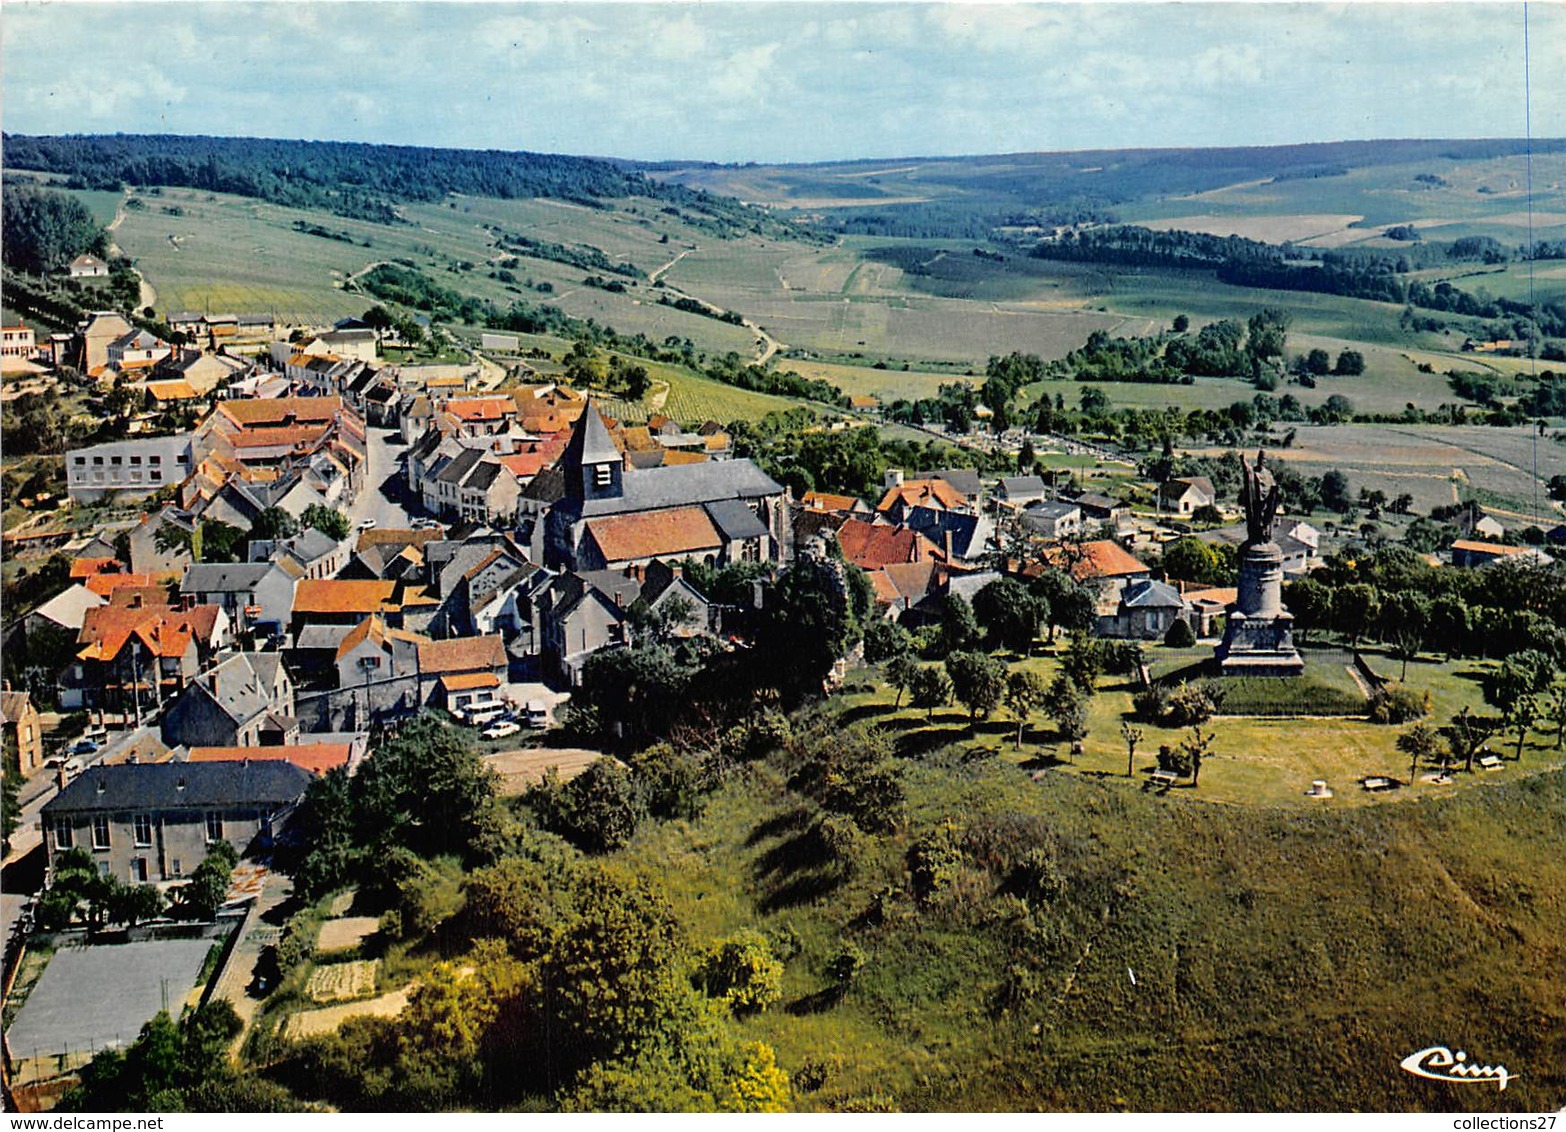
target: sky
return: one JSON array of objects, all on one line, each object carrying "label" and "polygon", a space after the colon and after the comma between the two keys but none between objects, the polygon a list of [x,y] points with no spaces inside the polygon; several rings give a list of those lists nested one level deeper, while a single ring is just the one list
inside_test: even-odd
[{"label": "sky", "polygon": [[[1524,9],[1521,3],[852,3],[809,0],[761,4],[724,0],[676,3],[231,2],[224,0],[94,3],[5,0],[0,35],[0,128],[26,134],[119,132],[240,135],[523,150],[645,159],[764,163],[1152,146],[1258,145],[1395,137],[1519,137],[1525,133]],[[1534,136],[1566,136],[1566,4],[1535,2],[1528,7]]]}]

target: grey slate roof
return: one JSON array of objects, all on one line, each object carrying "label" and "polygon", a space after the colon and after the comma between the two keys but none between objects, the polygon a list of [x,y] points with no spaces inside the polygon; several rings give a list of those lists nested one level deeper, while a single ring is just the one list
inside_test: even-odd
[{"label": "grey slate roof", "polygon": [[1045,484],[1041,477],[1034,475],[1001,477],[1000,486],[1003,492],[1008,498],[1023,495],[1041,494],[1045,489]]},{"label": "grey slate roof", "polygon": [[576,423],[562,458],[563,465],[567,467],[619,462],[622,456],[614,443],[596,405],[590,402]]},{"label": "grey slate roof", "polygon": [[750,460],[743,459],[659,467],[624,475],[622,496],[583,501],[581,515],[589,517],[699,505],[725,499],[753,499],[782,494],[783,489]]},{"label": "grey slate roof", "polygon": [[1148,579],[1144,579],[1127,584],[1121,594],[1121,604],[1127,608],[1185,608],[1186,602],[1176,589],[1166,583]]},{"label": "grey slate roof", "polygon": [[299,560],[306,563],[313,562],[331,553],[337,547],[337,542],[324,532],[314,528],[309,528],[282,543]]},{"label": "grey slate roof", "polygon": [[[267,662],[253,663],[252,658],[263,654],[238,653],[222,662],[201,676],[186,694],[199,689],[206,692],[218,707],[241,725],[271,709],[269,692],[270,678],[276,675],[276,658],[274,654]],[[216,690],[211,686],[213,676],[216,682]]]},{"label": "grey slate roof", "polygon": [[309,772],[284,760],[260,760],[252,762],[168,763],[95,766],[83,772],[42,809],[45,821],[58,815],[106,811],[180,809],[243,806],[286,805],[300,799],[313,776]]},{"label": "grey slate roof", "polygon": [[933,471],[921,472],[914,478],[929,479],[942,479],[958,491],[974,499],[980,494],[982,485],[979,473],[973,469],[938,469]]},{"label": "grey slate roof", "polygon": [[294,648],[301,650],[320,650],[329,649],[335,651],[345,636],[357,627],[350,625],[306,625],[301,627],[296,637]]},{"label": "grey slate roof", "polygon": [[738,499],[724,499],[705,504],[705,510],[726,540],[735,541],[766,537],[770,533],[747,504]]},{"label": "grey slate roof", "polygon": [[475,466],[470,475],[463,484],[464,487],[481,491],[487,491],[502,474],[507,469],[496,461],[482,461]]},{"label": "grey slate roof", "polygon": [[1080,511],[1080,507],[1078,503],[1055,500],[1039,500],[1029,505],[1025,510],[1024,514],[1046,519],[1060,519]]},{"label": "grey slate roof", "polygon": [[274,566],[270,562],[254,563],[199,563],[188,566],[179,590],[184,594],[249,592]]},{"label": "grey slate roof", "polygon": [[486,454],[482,450],[468,448],[459,453],[444,464],[434,477],[437,481],[451,484],[460,485],[467,476]]}]

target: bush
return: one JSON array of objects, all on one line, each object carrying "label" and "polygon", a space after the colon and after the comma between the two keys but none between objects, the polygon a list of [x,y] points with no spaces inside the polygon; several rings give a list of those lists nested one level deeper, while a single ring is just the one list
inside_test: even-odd
[{"label": "bush", "polygon": [[1131,676],[1137,673],[1140,667],[1145,661],[1145,651],[1143,645],[1136,641],[1101,641],[1101,656],[1105,672],[1111,675]]},{"label": "bush", "polygon": [[773,955],[767,938],[757,931],[746,929],[716,943],[703,955],[694,976],[694,982],[707,996],[723,1003],[737,1018],[761,1011],[781,1000],[784,964]]},{"label": "bush", "polygon": [[1183,683],[1169,698],[1165,721],[1170,726],[1181,728],[1200,725],[1208,721],[1217,712],[1222,700],[1222,692],[1210,683],[1192,685]]},{"label": "bush", "polygon": [[1171,625],[1164,638],[1164,644],[1169,647],[1176,648],[1188,648],[1196,645],[1196,637],[1189,623],[1182,619],[1177,619]]},{"label": "bush", "polygon": [[912,890],[917,900],[923,905],[951,885],[964,860],[960,835],[956,826],[948,820],[918,839],[907,854],[907,862],[912,881]]},{"label": "bush", "polygon": [[1368,711],[1370,721],[1381,724],[1402,724],[1422,718],[1430,713],[1432,704],[1429,692],[1421,693],[1400,683],[1390,683],[1378,690],[1370,701]]},{"label": "bush", "polygon": [[1146,722],[1159,723],[1169,709],[1170,693],[1167,687],[1155,683],[1134,693],[1132,699],[1133,710],[1138,718]]}]

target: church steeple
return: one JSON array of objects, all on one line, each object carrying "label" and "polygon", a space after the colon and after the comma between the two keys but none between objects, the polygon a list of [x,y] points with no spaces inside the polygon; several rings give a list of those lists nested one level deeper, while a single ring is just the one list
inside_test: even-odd
[{"label": "church steeple", "polygon": [[623,494],[623,457],[614,442],[595,404],[589,402],[576,423],[562,458],[567,497],[585,500],[616,498]]}]

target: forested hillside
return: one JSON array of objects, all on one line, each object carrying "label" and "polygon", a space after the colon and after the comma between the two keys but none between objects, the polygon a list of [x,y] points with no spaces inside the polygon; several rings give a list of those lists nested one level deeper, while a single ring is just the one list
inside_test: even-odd
[{"label": "forested hillside", "polygon": [[252,197],[292,207],[328,210],[341,215],[385,223],[396,222],[395,203],[437,201],[452,193],[503,199],[545,197],[599,208],[606,200],[631,196],[650,197],[691,209],[736,231],[776,231],[786,227],[764,213],[695,189],[664,185],[607,161],[563,155],[273,139],[159,135],[75,135],[64,137],[5,135],[4,142],[8,167],[63,174],[72,188],[117,190],[127,184],[180,186]]}]

